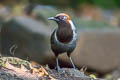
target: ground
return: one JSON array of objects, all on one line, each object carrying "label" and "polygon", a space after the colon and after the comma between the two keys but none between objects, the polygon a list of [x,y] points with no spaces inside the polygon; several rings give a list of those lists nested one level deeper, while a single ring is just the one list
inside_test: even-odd
[{"label": "ground", "polygon": [[[37,63],[33,62],[29,62],[18,58],[12,57],[4,57],[0,58],[0,80],[93,80],[96,78],[92,77],[94,78],[85,75],[84,72],[85,71],[69,68],[62,68],[62,71],[61,72],[57,72],[55,69],[51,69],[47,66],[38,65]],[[102,79],[97,79],[100,80],[104,80]]]}]

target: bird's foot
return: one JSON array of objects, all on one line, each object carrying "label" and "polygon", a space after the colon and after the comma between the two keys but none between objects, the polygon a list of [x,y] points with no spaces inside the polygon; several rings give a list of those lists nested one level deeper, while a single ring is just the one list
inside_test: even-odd
[{"label": "bird's foot", "polygon": [[74,67],[71,69],[78,70],[76,69],[78,68]]},{"label": "bird's foot", "polygon": [[62,72],[62,69],[59,67],[55,67],[55,68],[58,72]]},{"label": "bird's foot", "polygon": [[63,72],[62,69],[57,69],[57,70],[59,73]]}]

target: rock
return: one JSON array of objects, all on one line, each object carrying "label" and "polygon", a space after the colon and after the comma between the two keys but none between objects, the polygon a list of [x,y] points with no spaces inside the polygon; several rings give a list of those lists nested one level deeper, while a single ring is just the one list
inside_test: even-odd
[{"label": "rock", "polygon": [[[13,70],[8,69],[4,68],[3,68],[1,69],[0,70],[0,79],[5,80],[43,80],[44,79],[51,80],[49,77],[49,76],[38,77],[35,75],[28,73],[27,73],[23,75],[23,73],[18,73]],[[72,75],[73,76],[68,75],[65,73],[59,74],[61,73],[55,72],[53,74],[52,70],[48,70],[52,72],[51,74],[48,74],[54,76],[55,78],[53,79],[64,80],[91,80],[91,78],[87,76],[86,78],[86,76],[82,76],[81,78],[81,76],[77,77]],[[65,70],[68,71],[68,74],[70,70],[68,69]],[[83,73],[79,72],[79,73],[83,75]],[[103,79],[99,79],[97,80],[101,80]]]},{"label": "rock", "polygon": [[[34,60],[40,62],[44,62],[42,61],[40,60],[45,60],[41,58],[47,57],[48,60],[48,57],[46,56],[46,52],[50,50],[48,50],[49,48],[49,36],[51,33],[50,27],[49,29],[45,24],[41,22],[41,23],[30,18],[26,17],[22,17],[18,16],[20,17],[16,17],[11,20],[9,20],[4,26],[3,24],[2,31],[2,52],[5,56],[5,54],[10,54],[8,55],[12,54],[12,56],[17,56],[21,58],[25,58],[23,59],[29,58],[29,60]],[[16,45],[16,49],[14,50],[13,48],[10,52],[10,50],[14,45]],[[16,53],[13,55],[11,52],[12,52]]]},{"label": "rock", "polygon": [[47,72],[55,78],[56,79],[58,79],[65,80],[63,79],[67,80],[65,79],[70,80],[91,80],[91,78],[90,77],[85,75],[84,72],[80,72],[80,71],[76,69],[66,68],[62,68],[62,71],[60,72],[55,71],[57,70],[49,70],[49,72]]},{"label": "rock", "polygon": [[[47,67],[40,65],[40,67],[38,68],[36,68],[32,66],[31,67],[32,63],[30,63],[29,62],[15,57],[3,57],[1,58],[0,59],[2,64],[6,65],[5,66],[1,66],[0,64],[0,79],[5,80],[90,80],[93,78],[89,78],[91,77],[85,75],[84,72],[82,72],[76,69],[66,68],[60,69],[62,70],[61,72],[57,72],[57,71],[58,70],[50,69]],[[26,68],[24,64],[20,62],[21,60],[23,63],[23,61],[27,62],[30,64],[28,64],[29,68]],[[15,63],[13,62],[15,61],[20,61],[18,62],[17,63],[19,64],[14,65],[9,62]],[[11,61],[11,59],[13,60],[14,58],[14,61]],[[25,68],[27,69],[23,69],[23,67]],[[97,80],[101,80],[103,79],[99,79]],[[21,65],[21,66],[19,65],[20,63]]]},{"label": "rock", "polygon": [[[39,79],[35,76],[30,74],[29,73],[25,75],[26,74],[23,75],[19,73],[19,74],[14,71],[6,69],[0,69],[0,79],[5,80],[35,80]],[[28,76],[29,76],[29,77],[28,78]]]},{"label": "rock", "polygon": [[80,67],[82,65],[86,65],[91,69],[96,70],[102,73],[107,72],[109,72],[119,67],[120,67],[120,48],[119,50],[120,46],[120,29],[105,29],[103,30],[93,30],[83,31],[79,33],[79,37],[76,49],[72,55],[72,56],[74,60],[73,60],[78,67]]},{"label": "rock", "polygon": [[60,74],[66,74],[70,76],[79,77],[83,77],[90,78],[83,73],[85,72],[80,72],[79,70],[70,68],[62,68],[62,71],[64,71]]},{"label": "rock", "polygon": [[[110,74],[110,78],[108,79],[112,79],[119,80],[120,78],[120,68],[119,68],[115,70]],[[106,78],[107,78],[107,77],[106,76]]]}]

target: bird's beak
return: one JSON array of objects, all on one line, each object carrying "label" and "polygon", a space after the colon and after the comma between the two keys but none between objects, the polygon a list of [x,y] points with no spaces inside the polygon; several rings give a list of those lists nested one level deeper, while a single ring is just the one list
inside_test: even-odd
[{"label": "bird's beak", "polygon": [[49,17],[48,20],[49,20],[60,21],[54,17]]}]

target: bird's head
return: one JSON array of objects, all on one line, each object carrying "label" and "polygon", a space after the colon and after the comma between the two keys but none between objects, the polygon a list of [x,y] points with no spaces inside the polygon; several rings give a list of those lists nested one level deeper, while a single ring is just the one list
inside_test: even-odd
[{"label": "bird's head", "polygon": [[53,20],[57,22],[58,23],[67,23],[71,20],[70,16],[64,13],[60,13],[58,14],[54,17],[51,17],[47,19],[49,20]]}]

